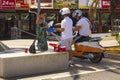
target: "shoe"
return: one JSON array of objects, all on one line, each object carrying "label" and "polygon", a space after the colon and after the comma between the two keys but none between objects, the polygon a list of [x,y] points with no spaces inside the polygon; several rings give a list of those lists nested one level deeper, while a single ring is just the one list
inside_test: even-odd
[{"label": "shoe", "polygon": [[69,67],[72,67],[74,64],[72,60],[70,60],[69,63]]}]

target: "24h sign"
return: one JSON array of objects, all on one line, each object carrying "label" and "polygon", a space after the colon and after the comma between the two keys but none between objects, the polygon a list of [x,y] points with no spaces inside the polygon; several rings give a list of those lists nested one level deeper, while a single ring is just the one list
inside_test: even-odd
[{"label": "24h sign", "polygon": [[1,8],[4,9],[15,9],[16,5],[16,0],[1,0]]}]

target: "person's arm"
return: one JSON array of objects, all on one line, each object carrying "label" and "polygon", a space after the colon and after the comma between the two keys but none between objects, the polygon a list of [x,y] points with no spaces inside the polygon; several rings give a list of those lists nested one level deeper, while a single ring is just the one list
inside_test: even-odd
[{"label": "person's arm", "polygon": [[62,32],[66,29],[62,28],[56,28],[56,31],[61,32]]},{"label": "person's arm", "polygon": [[62,26],[61,25],[61,23],[57,23],[53,26],[58,27]]},{"label": "person's arm", "polygon": [[47,24],[46,26],[42,27],[42,29],[49,28]]},{"label": "person's arm", "polygon": [[63,20],[60,24],[61,26],[61,28],[56,28],[56,31],[63,32],[65,29],[66,23],[67,22]]},{"label": "person's arm", "polygon": [[[44,19],[42,18],[38,18],[40,19],[36,20],[36,24],[40,24],[44,22]],[[48,25],[43,26],[45,27],[41,27],[41,29],[49,28]]]},{"label": "person's arm", "polygon": [[73,31],[78,31],[83,27],[81,26],[83,22],[80,20],[79,20],[76,25],[73,29]]},{"label": "person's arm", "polygon": [[44,19],[43,18],[39,18],[36,20],[36,24],[40,24],[44,22]]}]

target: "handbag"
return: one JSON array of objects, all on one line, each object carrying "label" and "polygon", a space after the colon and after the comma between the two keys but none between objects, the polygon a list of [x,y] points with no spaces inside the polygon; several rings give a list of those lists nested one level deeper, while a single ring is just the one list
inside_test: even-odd
[{"label": "handbag", "polygon": [[29,48],[29,52],[35,54],[36,52],[35,45],[36,39],[35,39]]}]

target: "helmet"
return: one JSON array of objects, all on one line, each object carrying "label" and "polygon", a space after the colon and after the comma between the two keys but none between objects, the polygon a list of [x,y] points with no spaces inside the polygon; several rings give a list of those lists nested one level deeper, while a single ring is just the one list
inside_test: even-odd
[{"label": "helmet", "polygon": [[81,16],[82,16],[82,11],[80,10],[76,10],[72,13],[72,17]]},{"label": "helmet", "polygon": [[68,8],[63,8],[59,11],[61,15],[70,14],[70,9]]}]

